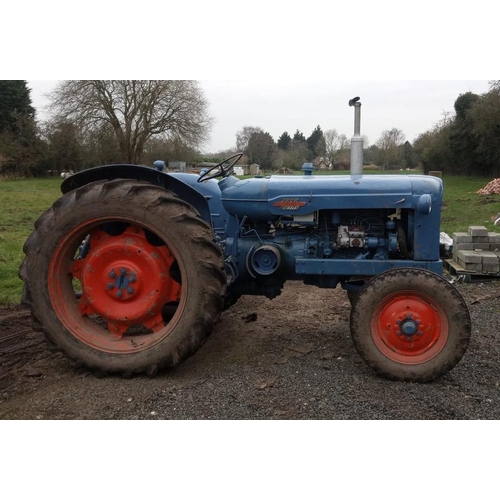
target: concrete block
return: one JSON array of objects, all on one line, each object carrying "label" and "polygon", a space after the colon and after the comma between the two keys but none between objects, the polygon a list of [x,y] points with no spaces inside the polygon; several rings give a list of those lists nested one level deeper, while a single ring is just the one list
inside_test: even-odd
[{"label": "concrete block", "polygon": [[458,258],[467,264],[470,263],[474,263],[481,264],[482,260],[480,253],[477,253],[473,251],[464,250],[460,250],[458,253]]},{"label": "concrete block", "polygon": [[490,243],[495,243],[499,245],[500,245],[500,233],[490,232],[489,231],[488,236]]},{"label": "concrete block", "polygon": [[455,249],[456,247],[457,252],[460,250],[474,250],[474,243],[457,243],[453,248]]},{"label": "concrete block", "polygon": [[452,234],[454,245],[458,243],[472,243],[472,237],[469,233],[461,232],[457,232]]},{"label": "concrete block", "polygon": [[478,243],[482,244],[486,243],[490,243],[489,237],[487,236],[473,236],[473,243]]},{"label": "concrete block", "polygon": [[500,252],[500,243],[490,243],[490,251],[493,252]]},{"label": "concrete block", "polygon": [[473,250],[477,250],[488,251],[490,250],[490,243],[479,243],[473,242],[471,245],[473,246]]},{"label": "concrete block", "polygon": [[481,272],[483,267],[483,263],[467,263],[463,261],[460,259],[458,259],[458,264],[464,269],[470,271],[474,271]]},{"label": "concrete block", "polygon": [[482,271],[486,273],[490,272],[495,273],[496,273],[500,272],[500,265],[487,264],[483,264],[483,268]]},{"label": "concrete block", "polygon": [[499,258],[494,252],[484,251],[485,252],[481,252],[481,256],[483,265],[485,264],[494,265],[498,265],[500,264],[500,260]]},{"label": "concrete block", "polygon": [[488,231],[486,227],[482,226],[469,226],[468,231],[471,236],[487,237],[488,235]]}]

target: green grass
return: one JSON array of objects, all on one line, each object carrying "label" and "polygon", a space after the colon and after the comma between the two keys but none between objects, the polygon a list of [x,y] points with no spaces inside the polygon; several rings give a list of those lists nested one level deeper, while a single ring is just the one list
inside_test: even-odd
[{"label": "green grass", "polygon": [[[34,221],[61,195],[60,190],[61,179],[56,178],[51,179],[21,180],[0,180],[0,304],[19,303],[22,290],[22,283],[17,276],[18,270],[23,258],[22,246],[33,229]],[[462,177],[444,177],[444,204],[442,213],[441,230],[451,234],[458,231],[467,231],[468,225],[484,225],[491,231],[500,232],[500,228],[494,226],[490,218],[500,211],[500,195],[481,196],[474,193],[485,185],[492,179],[479,177],[466,178]],[[324,175],[332,174],[348,175],[347,170],[338,172],[320,172],[314,173]],[[381,173],[376,171],[366,171],[367,175]],[[407,172],[387,172],[388,174],[403,174]]]},{"label": "green grass", "polygon": [[20,180],[0,180],[0,304],[11,303],[19,303],[22,290],[22,283],[17,276],[18,270],[24,255],[22,251],[23,244],[33,229],[34,223],[39,216],[61,195],[60,189],[61,179],[52,178],[50,179]]},{"label": "green grass", "polygon": [[500,232],[500,228],[494,226],[491,217],[500,212],[500,195],[480,195],[476,194],[477,190],[482,188],[493,179],[489,178],[479,177],[452,177],[446,176],[443,178],[444,186],[444,193],[443,208],[441,218],[441,230],[447,232],[451,237],[452,232],[467,231],[469,225],[477,225],[487,227],[489,231],[496,232]]}]

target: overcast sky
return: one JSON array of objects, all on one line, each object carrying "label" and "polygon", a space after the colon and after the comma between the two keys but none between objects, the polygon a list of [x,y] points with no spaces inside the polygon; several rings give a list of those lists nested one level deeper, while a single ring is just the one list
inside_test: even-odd
[{"label": "overcast sky", "polygon": [[[339,81],[311,80],[266,80],[202,80],[200,83],[210,104],[210,113],[215,119],[210,140],[205,147],[205,152],[215,152],[235,147],[235,134],[244,126],[259,126],[272,135],[275,140],[286,130],[292,136],[298,128],[307,138],[318,124],[324,131],[334,128],[350,137],[353,132],[353,108],[348,107],[348,99],[360,95],[362,104],[361,133],[367,135],[371,144],[376,142],[384,130],[396,127],[402,130],[408,140],[412,141],[421,133],[429,129],[442,118],[443,112],[453,111],[453,104],[459,94],[467,92],[483,93],[488,90],[488,80],[446,80]],[[44,95],[54,87],[57,80],[29,80],[28,84],[32,91],[32,100],[40,119],[48,117],[44,107],[48,102]]]}]

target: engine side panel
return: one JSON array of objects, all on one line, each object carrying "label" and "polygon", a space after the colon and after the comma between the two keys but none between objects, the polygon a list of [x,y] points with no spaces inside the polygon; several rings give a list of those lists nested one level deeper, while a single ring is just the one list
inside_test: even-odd
[{"label": "engine side panel", "polygon": [[264,178],[248,179],[222,186],[222,203],[228,212],[239,217],[246,216],[264,220],[291,212],[298,214],[307,214],[324,209],[416,208],[416,201],[412,196],[417,195],[429,194],[435,204],[441,205],[442,191],[442,180],[427,176],[373,175],[361,177],[340,176],[310,176],[273,176]]}]

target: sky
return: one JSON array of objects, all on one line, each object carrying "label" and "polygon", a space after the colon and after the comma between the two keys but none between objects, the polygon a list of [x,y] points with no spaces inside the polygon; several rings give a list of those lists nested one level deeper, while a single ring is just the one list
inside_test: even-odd
[{"label": "sky", "polygon": [[[419,134],[428,130],[442,118],[444,112],[452,112],[455,100],[462,93],[470,91],[480,94],[488,91],[488,80],[387,80],[359,81],[311,79],[264,79],[247,80],[199,80],[209,104],[209,112],[215,120],[210,139],[204,147],[204,152],[217,152],[235,147],[236,133],[245,126],[258,126],[271,134],[276,141],[285,130],[292,136],[298,128],[307,138],[318,124],[323,131],[334,129],[350,138],[353,134],[354,112],[348,105],[349,99],[360,95],[362,104],[361,133],[367,136],[370,144],[375,144],[383,131],[395,127],[401,129],[411,143]],[[57,85],[57,80],[28,80],[28,85],[32,90],[32,100],[40,120],[49,117],[46,108],[48,101],[45,95]]]}]

